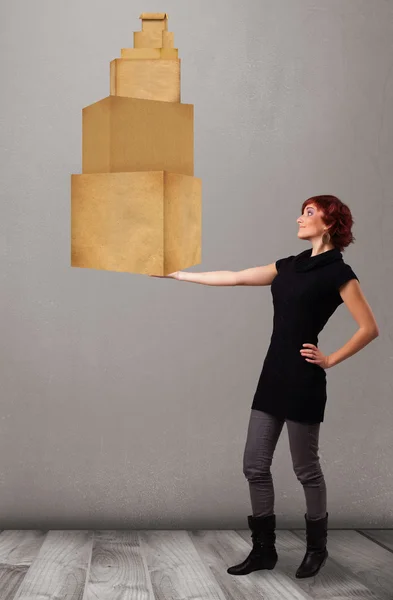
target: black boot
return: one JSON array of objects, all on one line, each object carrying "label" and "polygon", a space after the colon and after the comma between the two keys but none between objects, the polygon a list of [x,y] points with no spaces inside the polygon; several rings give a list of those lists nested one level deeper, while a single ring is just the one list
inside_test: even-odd
[{"label": "black boot", "polygon": [[296,572],[296,578],[304,578],[316,575],[324,565],[328,556],[328,552],[326,547],[327,539],[327,532],[328,512],[325,517],[317,520],[309,520],[306,513],[304,516],[306,521],[306,528],[307,550],[302,562]]},{"label": "black boot", "polygon": [[275,514],[265,516],[253,517],[252,515],[248,516],[248,525],[252,532],[253,547],[249,555],[241,564],[233,566],[227,569],[228,573],[234,575],[244,575],[257,570],[268,569],[270,570],[274,568],[278,559],[277,553],[275,547],[275,539],[276,541],[275,531],[276,521]]}]

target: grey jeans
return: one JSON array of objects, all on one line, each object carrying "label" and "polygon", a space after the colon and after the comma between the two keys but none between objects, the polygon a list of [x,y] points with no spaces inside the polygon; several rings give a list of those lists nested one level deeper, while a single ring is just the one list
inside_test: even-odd
[{"label": "grey jeans", "polygon": [[[251,409],[248,431],[243,460],[243,472],[249,483],[253,517],[270,515],[274,513],[274,503],[275,497],[272,476],[270,469],[275,448],[285,422],[274,416],[262,411]],[[307,509],[307,516],[311,519],[318,519],[326,516],[326,485],[319,461],[318,450],[320,423],[314,424],[301,423],[285,419],[288,432],[290,449],[294,471],[297,478],[303,486]]]}]

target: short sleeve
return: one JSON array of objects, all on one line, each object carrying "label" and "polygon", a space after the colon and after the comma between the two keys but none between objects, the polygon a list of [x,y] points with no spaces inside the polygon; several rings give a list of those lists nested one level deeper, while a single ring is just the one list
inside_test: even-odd
[{"label": "short sleeve", "polygon": [[356,279],[359,281],[358,277],[352,269],[348,264],[342,263],[338,269],[334,271],[333,281],[334,287],[337,292],[339,292],[339,289],[343,284],[352,279]]},{"label": "short sleeve", "polygon": [[287,257],[279,259],[275,262],[275,264],[277,271],[278,272],[282,266],[286,264],[296,256],[292,255]]}]

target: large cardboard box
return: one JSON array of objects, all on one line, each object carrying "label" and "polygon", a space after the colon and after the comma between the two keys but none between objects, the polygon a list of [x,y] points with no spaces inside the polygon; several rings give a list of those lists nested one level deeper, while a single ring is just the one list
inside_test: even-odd
[{"label": "large cardboard box", "polygon": [[76,267],[147,274],[164,275],[201,263],[201,179],[192,176],[164,171],[76,174],[71,175],[71,224],[72,240],[71,265]]},{"label": "large cardboard box", "polygon": [[190,175],[194,175],[194,114],[193,105],[114,96],[109,96],[82,109],[82,173],[154,170],[165,170]]}]

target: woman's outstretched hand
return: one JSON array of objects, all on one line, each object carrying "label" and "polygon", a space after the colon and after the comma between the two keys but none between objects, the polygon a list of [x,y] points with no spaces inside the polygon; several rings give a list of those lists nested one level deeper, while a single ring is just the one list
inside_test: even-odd
[{"label": "woman's outstretched hand", "polygon": [[165,278],[169,278],[180,279],[180,271],[179,271],[166,275],[162,276],[156,275],[148,275],[151,277]]}]

